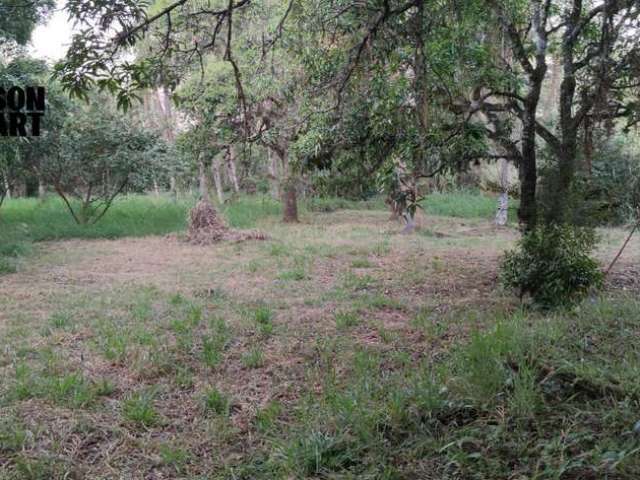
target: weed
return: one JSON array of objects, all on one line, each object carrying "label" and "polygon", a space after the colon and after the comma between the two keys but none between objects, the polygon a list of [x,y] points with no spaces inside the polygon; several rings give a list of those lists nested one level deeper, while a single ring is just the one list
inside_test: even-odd
[{"label": "weed", "polygon": [[160,416],[155,409],[154,405],[155,393],[151,391],[135,393],[123,402],[123,415],[125,419],[135,424],[145,427],[151,427],[158,424],[160,420]]},{"label": "weed", "polygon": [[18,419],[7,415],[0,418],[0,452],[17,452],[22,449],[27,439],[27,431]]},{"label": "weed", "polygon": [[203,349],[202,353],[204,362],[208,367],[213,368],[217,367],[221,362],[223,357],[224,343],[218,337],[214,336],[208,336],[203,339]]},{"label": "weed", "polygon": [[257,347],[253,347],[248,353],[243,354],[242,358],[242,362],[245,367],[251,369],[260,368],[264,366],[264,355],[263,350]]},{"label": "weed", "polygon": [[16,273],[17,269],[15,261],[6,257],[0,256],[0,275],[7,274]]},{"label": "weed", "polygon": [[94,391],[96,396],[102,397],[106,397],[111,395],[115,392],[116,388],[114,384],[107,378],[103,378],[94,384]]},{"label": "weed", "polygon": [[262,305],[255,309],[254,314],[254,321],[261,335],[267,337],[271,335],[274,327],[273,322],[273,311],[267,306]]},{"label": "weed", "polygon": [[374,286],[375,280],[369,275],[358,275],[352,272],[347,272],[344,277],[343,282],[343,288],[353,291],[366,290]]},{"label": "weed", "polygon": [[375,266],[368,260],[369,259],[364,258],[360,258],[352,261],[351,266],[353,268],[371,268]]},{"label": "weed", "polygon": [[71,325],[72,321],[72,316],[67,312],[56,312],[50,316],[49,323],[53,328],[62,329],[66,328]]},{"label": "weed", "polygon": [[279,243],[271,243],[268,248],[268,251],[269,255],[278,257],[279,256],[283,256],[287,255],[288,251],[287,247],[283,244]]},{"label": "weed", "polygon": [[282,411],[282,405],[277,401],[270,401],[265,407],[261,409],[256,413],[255,422],[258,429],[263,432],[267,432],[273,428],[277,419],[280,415]]},{"label": "weed", "polygon": [[361,323],[361,319],[357,312],[339,312],[335,314],[335,321],[337,329],[345,329],[357,326]]},{"label": "weed", "polygon": [[179,474],[183,472],[185,465],[189,462],[190,458],[188,451],[172,444],[161,444],[159,447],[159,453],[162,460],[163,464],[173,467]]},{"label": "weed", "polygon": [[49,379],[44,386],[46,395],[59,405],[70,406],[77,408],[88,406],[94,399],[94,390],[89,383],[80,374],[70,374],[62,377]]},{"label": "weed", "polygon": [[214,388],[210,388],[204,395],[204,408],[206,412],[220,416],[228,416],[230,409],[230,401],[227,395]]},{"label": "weed", "polygon": [[192,369],[186,366],[179,365],[176,369],[174,375],[174,381],[177,386],[183,389],[189,389],[193,387],[194,383],[194,373]]}]

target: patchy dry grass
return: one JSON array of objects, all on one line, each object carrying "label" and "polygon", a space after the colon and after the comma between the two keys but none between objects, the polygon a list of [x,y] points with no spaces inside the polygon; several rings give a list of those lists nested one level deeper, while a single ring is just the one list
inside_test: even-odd
[{"label": "patchy dry grass", "polygon": [[[523,312],[511,296],[496,286],[498,256],[518,237],[513,229],[496,230],[486,221],[437,217],[424,218],[421,233],[402,237],[383,211],[342,211],[306,214],[302,225],[285,226],[268,217],[258,225],[272,240],[198,247],[159,237],[105,241],[72,240],[42,245],[19,272],[0,277],[0,479],[59,478],[149,478],[276,479],[309,478],[454,479],[525,478],[550,479],[640,478],[639,444],[631,429],[639,418],[640,307],[636,298],[620,296],[623,288],[637,295],[639,243],[636,239],[619,264],[604,299],[591,299],[575,311],[552,316]],[[604,230],[601,260],[611,259],[625,232]]]}]

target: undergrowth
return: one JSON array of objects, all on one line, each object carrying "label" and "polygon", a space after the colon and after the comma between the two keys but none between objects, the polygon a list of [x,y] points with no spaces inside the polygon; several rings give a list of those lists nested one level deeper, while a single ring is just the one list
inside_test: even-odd
[{"label": "undergrowth", "polygon": [[[640,347],[635,340],[640,328],[634,320],[640,307],[638,300],[600,300],[585,305],[573,316],[547,316],[522,312],[495,320],[489,328],[473,333],[467,343],[450,351],[440,362],[425,360],[418,363],[397,352],[384,352],[371,348],[352,348],[341,340],[325,341],[319,351],[319,359],[309,378],[322,385],[320,393],[311,392],[273,429],[266,448],[246,461],[229,468],[227,478],[259,479],[263,478],[502,479],[510,478],[561,479],[640,478],[640,438],[632,432],[640,402],[639,370]],[[335,372],[347,368],[342,376]]]}]

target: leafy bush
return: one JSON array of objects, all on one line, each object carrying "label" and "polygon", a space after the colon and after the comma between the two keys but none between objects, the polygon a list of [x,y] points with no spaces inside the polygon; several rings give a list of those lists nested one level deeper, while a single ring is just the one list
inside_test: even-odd
[{"label": "leafy bush", "polygon": [[574,304],[582,298],[591,287],[600,287],[604,276],[596,261],[588,256],[597,241],[592,230],[577,227],[552,225],[537,228],[523,237],[515,250],[506,253],[501,266],[501,281],[506,287],[519,290],[521,299],[526,293],[531,296],[535,304],[543,308],[549,308]]}]

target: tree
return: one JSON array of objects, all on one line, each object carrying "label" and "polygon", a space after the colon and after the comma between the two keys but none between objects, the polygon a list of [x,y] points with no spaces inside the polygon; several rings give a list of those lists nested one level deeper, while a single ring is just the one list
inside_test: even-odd
[{"label": "tree", "polygon": [[[498,17],[508,39],[516,65],[504,62],[505,74],[513,77],[509,91],[490,90],[482,99],[484,110],[497,107],[490,103],[492,98],[502,98],[508,100],[502,110],[508,110],[522,122],[520,170],[522,186],[520,218],[528,230],[536,225],[537,146],[536,138],[541,138],[553,153],[554,167],[548,192],[552,197],[548,203],[553,207],[545,209],[544,220],[548,223],[561,223],[567,221],[568,201],[575,177],[578,153],[578,134],[584,126],[596,121],[626,118],[628,126],[638,121],[638,103],[630,93],[637,88],[638,68],[640,55],[639,26],[640,6],[637,1],[584,1],[580,0],[562,1],[546,0],[502,2],[488,0],[489,4]],[[556,129],[538,117],[538,106],[542,87],[547,78],[547,57],[551,54],[557,56],[562,72],[558,105],[558,124]],[[524,76],[525,82],[517,81]]]},{"label": "tree", "polygon": [[0,39],[9,40],[21,45],[27,44],[36,25],[46,20],[46,19],[55,6],[55,0],[32,0],[28,1],[4,2],[0,5]]},{"label": "tree", "polygon": [[[325,114],[316,125],[316,132],[307,135],[321,140],[314,145],[306,140],[309,163],[335,163],[329,157],[337,154],[368,167],[368,176],[378,176],[382,188],[386,191],[395,212],[403,215],[407,223],[406,232],[413,230],[415,213],[421,199],[416,187],[420,179],[431,178],[445,172],[462,170],[472,161],[488,155],[483,130],[459,104],[470,104],[466,97],[476,86],[492,81],[492,70],[484,67],[487,45],[477,34],[478,27],[483,25],[477,2],[439,2],[424,0],[404,1],[317,3],[309,9],[306,28],[315,32],[317,53],[309,53],[306,61],[316,92],[331,92],[333,103],[325,102],[324,107],[332,112],[328,121]],[[333,131],[331,136],[322,132]]]},{"label": "tree", "polygon": [[[18,183],[33,174],[31,167],[34,160],[42,146],[46,143],[44,139],[51,130],[55,129],[56,119],[54,114],[60,110],[54,109],[53,113],[49,107],[49,115],[42,126],[42,137],[18,138],[4,137],[0,143],[0,208],[3,204],[6,197],[10,197],[11,193]],[[19,55],[9,58],[7,62],[0,61],[0,85],[7,85],[25,87],[42,83],[46,83],[47,68],[44,62],[24,56],[18,50]],[[48,97],[49,106],[56,96],[54,90]]]},{"label": "tree", "polygon": [[74,220],[79,224],[94,224],[106,214],[116,197],[128,188],[143,188],[148,185],[154,158],[162,154],[163,144],[158,137],[126,121],[102,98],[96,98],[86,107],[78,106],[65,122],[62,133],[57,140],[55,147],[49,151],[49,157],[37,166],[38,172],[52,185],[67,207]]}]

